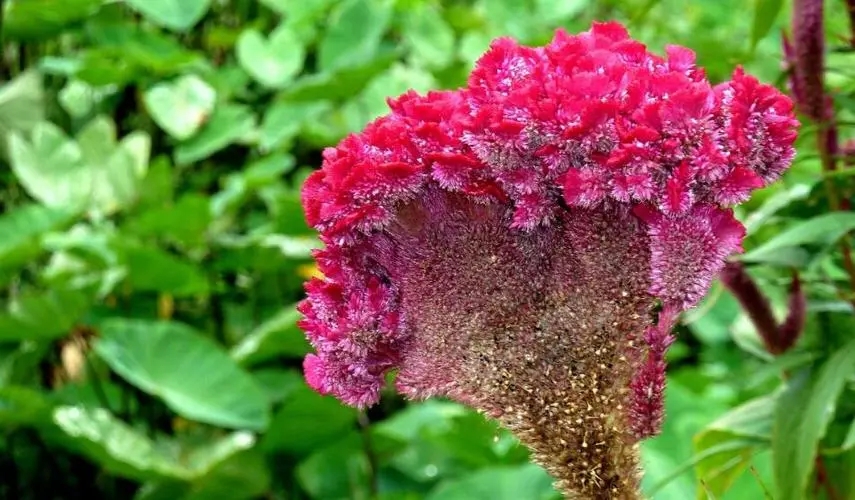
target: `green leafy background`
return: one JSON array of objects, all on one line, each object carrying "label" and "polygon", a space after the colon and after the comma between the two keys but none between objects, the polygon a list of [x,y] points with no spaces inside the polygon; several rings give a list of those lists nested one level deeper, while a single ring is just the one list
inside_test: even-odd
[{"label": "green leafy background", "polygon": [[[319,243],[302,218],[298,192],[305,176],[320,164],[320,151],[386,111],[385,99],[408,89],[457,88],[492,38],[507,34],[532,45],[547,42],[556,26],[580,32],[595,19],[618,19],[655,51],[672,42],[694,48],[713,81],[725,80],[738,63],[764,80],[782,85],[780,29],[788,23],[790,4],[781,0],[464,0],[0,0],[0,78],[0,498],[268,499],[499,500],[558,499],[549,479],[514,438],[474,412],[442,399],[410,404],[388,390],[379,406],[363,414],[308,390],[299,367],[308,345],[296,325],[302,282],[315,272],[309,253]],[[655,499],[855,498],[855,343],[851,293],[836,244],[855,227],[851,212],[829,213],[823,181],[835,183],[851,197],[850,170],[824,177],[814,147],[815,129],[804,127],[796,163],[783,181],[758,193],[737,213],[750,229],[742,259],[782,314],[791,270],[798,269],[809,295],[808,329],[795,349],[776,359],[766,353],[745,314],[718,282],[702,304],[683,318],[671,357],[664,433],[642,445],[645,493]],[[828,81],[838,103],[842,139],[847,139],[855,105],[851,50],[840,49],[830,55]],[[842,47],[849,32],[843,2],[829,3],[828,40]],[[814,485],[824,473],[837,497]]]}]

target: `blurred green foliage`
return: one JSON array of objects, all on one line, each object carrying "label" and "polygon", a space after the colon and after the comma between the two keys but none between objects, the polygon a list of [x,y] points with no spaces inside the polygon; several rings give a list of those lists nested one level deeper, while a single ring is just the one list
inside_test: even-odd
[{"label": "blurred green foliage", "polygon": [[[782,83],[778,29],[785,24],[789,2],[726,0],[471,0],[456,2],[419,0],[3,0],[0,40],[0,180],[0,486],[1,498],[272,499],[555,499],[550,480],[511,436],[477,414],[449,401],[407,403],[391,393],[365,415],[312,392],[303,382],[299,363],[309,347],[296,324],[302,282],[314,272],[309,253],[319,243],[303,220],[299,199],[300,182],[320,163],[320,151],[386,111],[385,99],[406,90],[457,87],[493,37],[509,35],[531,44],[545,43],[557,26],[580,32],[594,19],[619,19],[656,51],[671,43],[693,47],[713,82],[724,80],[738,63],[767,81]],[[654,499],[799,497],[806,490],[818,442],[842,498],[855,498],[855,425],[853,321],[851,305],[837,293],[845,279],[832,245],[855,225],[848,212],[833,220],[813,219],[826,210],[819,166],[807,129],[796,165],[782,182],[758,194],[739,214],[749,227],[745,259],[779,310],[783,308],[790,267],[798,267],[811,297],[808,331],[797,349],[775,359],[765,353],[746,316],[717,283],[703,304],[685,317],[671,355],[666,424],[662,436],[644,443],[645,489]],[[848,51],[832,55],[829,82],[846,109],[855,90]],[[829,37],[846,35],[848,27],[841,6],[829,18]],[[781,372],[795,374],[782,385]]]}]

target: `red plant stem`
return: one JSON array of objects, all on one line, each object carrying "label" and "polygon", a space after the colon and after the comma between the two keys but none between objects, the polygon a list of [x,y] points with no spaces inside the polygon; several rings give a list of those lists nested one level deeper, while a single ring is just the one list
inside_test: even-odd
[{"label": "red plant stem", "polygon": [[725,286],[738,300],[754,325],[768,352],[775,355],[783,352],[780,339],[779,329],[768,301],[754,281],[748,274],[740,262],[728,262],[720,274],[721,281]]},{"label": "red plant stem", "polygon": [[818,454],[815,460],[815,464],[817,471],[817,487],[824,487],[829,500],[841,500],[842,498],[836,490],[829,480],[828,473],[823,458]]}]

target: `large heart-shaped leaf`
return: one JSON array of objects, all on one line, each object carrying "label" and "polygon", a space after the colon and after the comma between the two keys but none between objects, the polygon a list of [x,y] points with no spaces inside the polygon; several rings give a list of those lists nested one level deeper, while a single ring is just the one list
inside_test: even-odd
[{"label": "large heart-shaped leaf", "polygon": [[163,130],[176,139],[183,140],[190,138],[203,126],[213,111],[216,100],[216,91],[206,82],[197,76],[193,75],[185,75],[172,82],[162,82],[155,85],[144,94],[144,101],[152,118]]},{"label": "large heart-shaped leaf", "polygon": [[157,442],[118,419],[102,408],[88,408],[80,406],[59,406],[53,412],[53,421],[62,433],[48,435],[52,439],[71,449],[89,457],[97,463],[116,474],[138,480],[155,479],[170,479],[188,481],[198,480],[226,461],[255,444],[255,436],[246,432],[234,432],[221,438],[209,440],[205,445],[194,447],[182,442]]},{"label": "large heart-shaped leaf", "polygon": [[117,144],[115,123],[105,117],[98,117],[88,124],[78,135],[76,141],[68,138],[62,130],[48,122],[42,122],[34,128],[29,142],[17,133],[10,134],[9,149],[12,168],[20,182],[31,195],[47,206],[65,209],[83,209],[103,214],[110,214],[130,204],[136,196],[139,183],[147,170],[151,139],[142,131],[130,134]]},{"label": "large heart-shaped leaf", "polygon": [[158,449],[150,439],[100,407],[91,409],[80,406],[60,406],[53,411],[53,421],[62,432],[53,439],[66,447],[89,457],[110,471],[121,476],[141,480],[170,476],[173,472],[170,458],[165,449]]},{"label": "large heart-shaped leaf", "polygon": [[26,132],[31,130],[44,119],[44,96],[41,75],[34,70],[28,70],[7,83],[0,88],[0,137],[4,138],[11,131],[19,131]]},{"label": "large heart-shaped leaf", "polygon": [[266,87],[275,88],[283,88],[299,72],[303,65],[305,50],[301,42],[291,30],[284,26],[279,26],[267,39],[258,31],[252,28],[244,30],[237,41],[236,50],[237,57],[241,67],[257,81]]},{"label": "large heart-shaped leaf", "polygon": [[160,26],[177,31],[184,31],[196,24],[207,13],[213,0],[125,0],[127,4],[142,14],[150,21]]},{"label": "large heart-shaped leaf", "polygon": [[180,323],[114,319],[104,323],[101,328],[101,337],[95,345],[95,351],[114,371],[139,388],[162,399],[173,410],[186,418],[224,427],[262,430],[267,427],[270,417],[267,396],[248,373],[242,370],[218,345],[191,328]]}]

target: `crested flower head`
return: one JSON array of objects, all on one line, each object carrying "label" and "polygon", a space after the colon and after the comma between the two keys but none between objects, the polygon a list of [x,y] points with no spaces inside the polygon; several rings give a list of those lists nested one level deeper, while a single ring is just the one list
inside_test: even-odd
[{"label": "crested flower head", "polygon": [[650,53],[617,23],[602,23],[577,36],[559,31],[546,47],[530,48],[499,38],[478,62],[464,89],[420,95],[410,92],[390,102],[391,112],[324,152],[324,166],[307,179],[302,193],[306,215],[326,246],[315,255],[323,277],[308,283],[302,325],[316,351],[303,363],[310,386],[361,408],[377,401],[387,373],[395,370],[397,390],[411,397],[446,396],[485,411],[517,434],[565,492],[585,498],[633,498],[637,489],[636,441],[657,432],[661,420],[665,354],[678,313],[698,303],[728,254],[739,250],[744,231],[729,207],[747,199],[753,190],[775,181],[792,161],[796,123],[789,98],[738,69],[729,82],[711,86],[688,48],[668,47],[665,58]]}]

